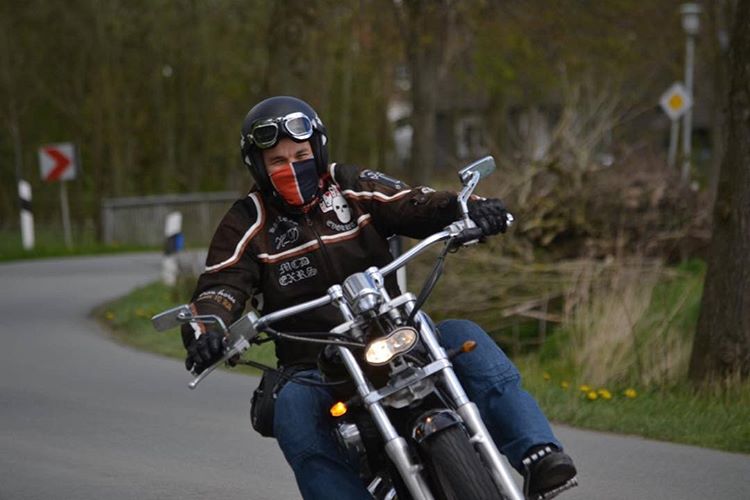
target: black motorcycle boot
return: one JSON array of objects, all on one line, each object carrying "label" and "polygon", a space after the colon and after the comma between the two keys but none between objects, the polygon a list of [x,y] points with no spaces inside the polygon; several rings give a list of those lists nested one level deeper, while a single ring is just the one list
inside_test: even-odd
[{"label": "black motorcycle boot", "polygon": [[525,477],[524,488],[525,497],[530,500],[547,500],[555,497],[560,493],[577,485],[577,471],[570,456],[565,453],[554,445],[549,444],[533,447],[522,461],[524,477]]}]

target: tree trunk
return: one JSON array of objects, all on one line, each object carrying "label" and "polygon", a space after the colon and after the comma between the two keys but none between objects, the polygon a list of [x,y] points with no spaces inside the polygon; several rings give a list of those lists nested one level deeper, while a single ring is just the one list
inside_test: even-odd
[{"label": "tree trunk", "polygon": [[411,162],[414,168],[417,183],[429,184],[436,161],[436,149],[437,91],[436,87],[438,58],[433,49],[426,48],[422,51],[418,51],[411,65],[412,77],[412,99],[413,105],[412,118],[413,136]]},{"label": "tree trunk", "polygon": [[268,47],[268,64],[263,87],[264,96],[269,97],[275,95],[290,95],[304,98],[307,94],[310,74],[315,74],[315,64],[306,56],[307,50],[302,50],[312,44],[312,34],[309,27],[315,26],[315,17],[316,13],[314,5],[290,0],[279,0],[274,2],[270,12],[270,20],[267,37]]},{"label": "tree trunk", "polygon": [[738,2],[731,38],[730,61],[730,83],[728,117],[728,141],[719,176],[718,190],[713,215],[713,233],[708,261],[708,268],[689,372],[690,379],[700,383],[736,375],[746,378],[750,375],[750,2]]},{"label": "tree trunk", "polygon": [[13,59],[11,55],[12,47],[10,41],[9,26],[5,23],[0,23],[0,79],[0,93],[6,101],[0,114],[12,138],[14,153],[14,161],[16,182],[10,192],[14,194],[19,180],[23,179],[23,154],[19,107],[16,76],[14,77],[16,68],[13,67]]},{"label": "tree trunk", "polygon": [[710,202],[712,207],[716,198],[721,161],[724,156],[724,146],[726,142],[726,113],[728,90],[728,47],[724,45],[726,41],[720,36],[722,32],[726,33],[733,17],[734,8],[725,0],[715,0],[709,4],[707,12],[709,31],[713,36],[709,36],[710,58],[710,63],[712,70],[713,85],[711,109],[711,142],[712,156],[709,175],[709,184]]},{"label": "tree trunk", "polygon": [[436,133],[439,69],[443,59],[445,50],[446,24],[449,5],[447,0],[439,1],[412,0],[405,3],[404,30],[407,58],[411,75],[411,90],[412,106],[411,124],[413,129],[411,153],[411,163],[414,170],[413,180],[421,184],[429,184],[436,161]]}]

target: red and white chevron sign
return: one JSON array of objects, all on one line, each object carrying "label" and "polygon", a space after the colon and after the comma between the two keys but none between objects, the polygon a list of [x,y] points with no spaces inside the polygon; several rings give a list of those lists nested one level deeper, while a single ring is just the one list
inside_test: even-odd
[{"label": "red and white chevron sign", "polygon": [[75,152],[75,146],[71,143],[54,144],[46,145],[39,148],[39,159],[42,179],[47,182],[52,182],[66,180],[71,180],[75,178],[77,163]]}]

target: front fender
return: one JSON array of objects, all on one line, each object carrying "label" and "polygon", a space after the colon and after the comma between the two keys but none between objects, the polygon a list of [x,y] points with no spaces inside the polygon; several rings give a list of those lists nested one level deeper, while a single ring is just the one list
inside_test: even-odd
[{"label": "front fender", "polygon": [[435,409],[427,412],[418,417],[414,423],[412,428],[411,437],[417,444],[421,444],[425,439],[434,434],[447,428],[457,425],[463,425],[463,421],[457,413],[449,409]]}]

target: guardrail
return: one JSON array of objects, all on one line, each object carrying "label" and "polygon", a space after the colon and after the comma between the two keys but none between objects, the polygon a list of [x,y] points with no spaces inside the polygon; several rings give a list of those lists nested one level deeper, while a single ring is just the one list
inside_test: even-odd
[{"label": "guardrail", "polygon": [[175,194],[103,199],[101,205],[102,236],[105,244],[127,244],[153,246],[161,246],[164,242],[164,226],[166,217],[170,212],[177,211],[181,212],[183,217],[183,231],[187,245],[208,245],[215,229],[222,217],[234,201],[242,197],[238,192],[208,192],[201,193]]}]

